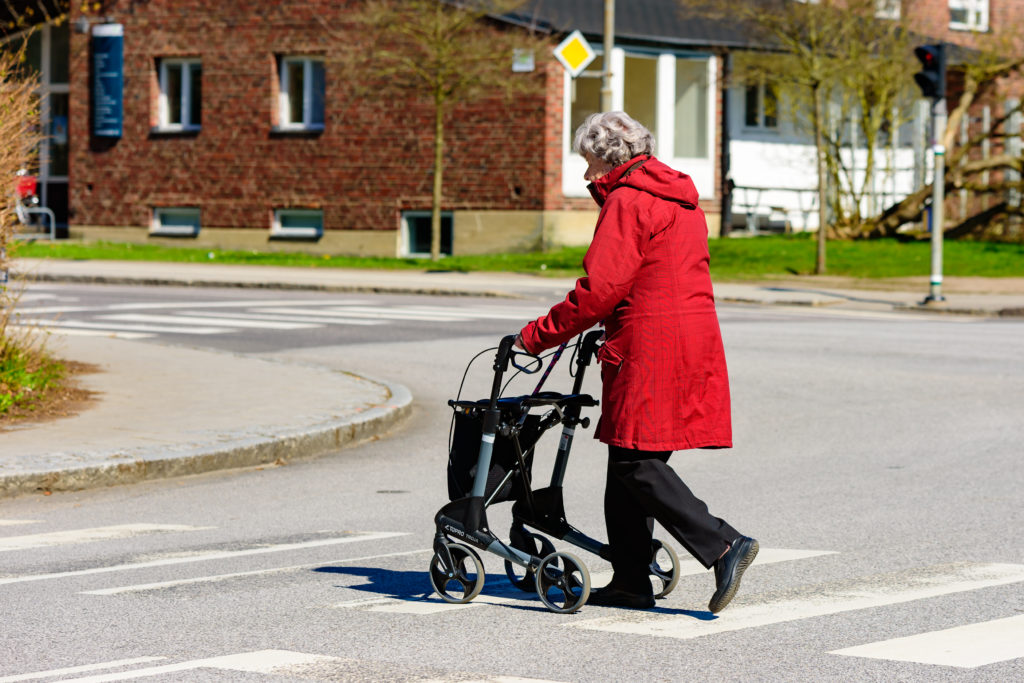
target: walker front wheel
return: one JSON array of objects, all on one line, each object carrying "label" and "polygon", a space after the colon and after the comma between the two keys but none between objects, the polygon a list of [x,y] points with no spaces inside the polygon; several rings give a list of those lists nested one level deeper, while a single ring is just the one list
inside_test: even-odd
[{"label": "walker front wheel", "polygon": [[555,552],[544,558],[538,567],[536,574],[536,589],[541,600],[549,610],[558,613],[571,613],[577,611],[586,603],[590,593],[590,577],[587,569],[578,558],[569,553]]},{"label": "walker front wheel", "polygon": [[655,538],[652,542],[652,550],[649,571],[655,598],[661,598],[667,596],[676,586],[680,578],[679,559],[673,548]]},{"label": "walker front wheel", "polygon": [[483,565],[477,553],[471,547],[458,543],[446,543],[445,545],[453,563],[453,567],[446,567],[446,562],[436,551],[430,562],[430,581],[435,591],[442,600],[451,603],[460,604],[470,602],[480,593],[484,584],[485,574]]}]

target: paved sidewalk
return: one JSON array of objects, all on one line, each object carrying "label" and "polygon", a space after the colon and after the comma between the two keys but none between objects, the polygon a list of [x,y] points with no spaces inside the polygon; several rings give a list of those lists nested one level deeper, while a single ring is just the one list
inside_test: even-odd
[{"label": "paved sidewalk", "polygon": [[[54,336],[54,349],[59,356],[99,366],[100,372],[81,377],[84,387],[96,393],[96,400],[76,416],[37,424],[25,423],[2,433],[0,440],[0,497],[43,491],[71,490],[317,456],[386,432],[411,411],[411,396],[405,387],[384,379],[372,379],[324,369],[211,351],[101,337]],[[25,260],[15,263],[15,273],[40,281],[189,285],[515,297],[555,302],[571,288],[575,280],[503,274],[402,271],[376,271],[141,262]],[[951,280],[944,286],[947,302],[923,306],[928,279],[872,284],[880,289],[862,289],[835,277],[768,283],[715,283],[718,301],[766,305],[825,306],[852,310],[907,311],[1024,318],[1024,280],[970,282]]]}]

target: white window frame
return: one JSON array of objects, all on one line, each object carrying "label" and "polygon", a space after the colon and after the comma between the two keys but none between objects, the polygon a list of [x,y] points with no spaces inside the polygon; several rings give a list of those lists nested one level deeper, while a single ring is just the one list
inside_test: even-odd
[{"label": "white window frame", "polygon": [[[201,213],[199,207],[154,207],[150,230],[150,234],[156,236],[185,237],[194,237],[198,235],[201,227]],[[178,224],[164,225],[164,218],[172,214],[194,217],[194,222],[192,226]]]},{"label": "white window frame", "polygon": [[[325,126],[324,122],[314,122],[314,89],[313,67],[316,62],[323,68],[324,62],[323,58],[312,56],[287,55],[281,57],[279,63],[279,128],[283,130],[314,131],[323,130]],[[303,67],[303,121],[291,121],[291,104],[289,90],[289,64],[301,63]],[[326,75],[325,73],[324,93],[321,93],[321,99],[325,104],[326,90]]]},{"label": "white window frame", "polygon": [[901,14],[901,0],[875,0],[875,17],[881,19],[889,19],[896,20],[900,18]]},{"label": "white window frame", "polygon": [[[159,85],[160,89],[158,123],[159,130],[166,131],[196,131],[200,129],[202,123],[191,121],[193,84],[191,66],[197,64],[201,65],[201,60],[197,58],[160,58]],[[170,107],[167,94],[168,70],[172,65],[181,68],[182,88],[180,107],[182,122],[169,122]]]},{"label": "white window frame", "polygon": [[[271,237],[286,239],[319,239],[323,233],[324,217],[322,209],[305,209],[283,208],[274,210],[271,232]],[[282,225],[282,216],[289,216],[314,217],[319,219],[319,227],[286,227]]]},{"label": "white window frame", "polygon": [[[990,5],[989,0],[949,0],[950,20],[949,28],[953,30],[978,31],[989,31]],[[962,10],[966,12],[967,20],[963,22],[953,20],[953,10]]]},{"label": "white window frame", "polygon": [[[412,236],[412,223],[408,220],[412,218],[429,220],[432,215],[431,211],[419,211],[414,210],[401,212],[401,225],[400,244],[399,248],[401,257],[420,258],[427,258],[431,256],[429,249],[425,252],[412,252],[413,241]],[[451,220],[452,238],[451,247],[454,251],[454,216],[452,211],[441,211],[442,234],[445,218]],[[441,255],[446,256],[451,254],[442,250]]]},{"label": "white window frame", "polygon": [[[658,81],[656,98],[657,128],[655,132],[656,156],[667,164],[691,176],[702,199],[715,198],[715,169],[717,150],[716,144],[717,60],[713,54],[685,55],[674,53],[658,53]],[[677,59],[701,59],[707,62],[707,152],[704,158],[676,158],[674,154],[675,84]],[[590,197],[584,177],[587,165],[583,159],[572,151],[572,141],[575,131],[571,130],[572,100],[572,83],[570,75],[565,71],[563,90],[563,139],[562,190],[565,197]],[[624,103],[623,76],[627,49],[613,48],[610,62],[611,68],[612,110],[622,110]],[[652,54],[638,50],[637,54]]]},{"label": "white window frame", "polygon": [[776,90],[776,103],[775,124],[770,126],[766,122],[765,94],[767,89],[766,81],[762,80],[756,84],[757,92],[757,123],[752,125],[746,121],[746,99],[749,90],[754,85],[749,83],[742,90],[744,99],[743,120],[743,128],[747,131],[772,132],[778,132],[779,128],[779,116],[778,93]]}]

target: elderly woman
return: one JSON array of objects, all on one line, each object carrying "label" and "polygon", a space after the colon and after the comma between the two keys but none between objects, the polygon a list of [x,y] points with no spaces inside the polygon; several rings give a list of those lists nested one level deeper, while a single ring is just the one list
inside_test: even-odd
[{"label": "elderly woman", "polygon": [[727,448],[732,446],[729,386],[725,358],[710,280],[706,223],[692,179],[653,158],[654,140],[650,131],[621,111],[592,114],[576,132],[573,148],[589,162],[585,176],[600,212],[591,244],[582,264],[586,273],[562,302],[521,330],[516,345],[534,354],[557,345],[603,321],[606,338],[598,353],[602,374],[602,412],[595,436],[609,447],[604,509],[614,577],[608,586],[592,591],[589,604],[649,609],[655,605],[649,574],[654,519],[707,568],[715,568],[716,589],[708,607],[714,614],[724,609],[736,593],[742,574],[758,553],[758,543],[709,513],[707,505],[695,496],[667,463],[673,450],[701,448]]}]

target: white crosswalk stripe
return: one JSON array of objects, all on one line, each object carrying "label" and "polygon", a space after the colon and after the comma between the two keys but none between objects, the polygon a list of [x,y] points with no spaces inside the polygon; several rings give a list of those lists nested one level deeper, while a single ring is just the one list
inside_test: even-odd
[{"label": "white crosswalk stripe", "polygon": [[255,301],[148,302],[109,304],[101,306],[45,305],[21,307],[19,324],[23,328],[34,328],[62,334],[81,335],[106,335],[137,339],[162,334],[186,334],[205,335],[228,334],[250,329],[290,331],[336,326],[366,326],[393,323],[455,323],[482,320],[513,320],[522,322],[534,318],[538,313],[537,308],[490,306],[449,306],[417,304],[394,306],[372,305],[370,301],[351,299],[321,299],[314,301],[270,299]]},{"label": "white crosswalk stripe", "polygon": [[138,523],[62,531],[28,535],[0,537],[0,552],[72,544],[128,538],[145,534],[171,532],[195,531],[208,529],[211,527],[198,527],[186,525]]},{"label": "white crosswalk stripe", "polygon": [[830,654],[966,668],[974,668],[1024,657],[1024,615],[1011,617],[862,645],[834,651]]}]

